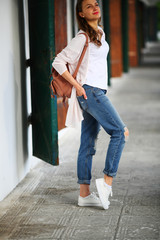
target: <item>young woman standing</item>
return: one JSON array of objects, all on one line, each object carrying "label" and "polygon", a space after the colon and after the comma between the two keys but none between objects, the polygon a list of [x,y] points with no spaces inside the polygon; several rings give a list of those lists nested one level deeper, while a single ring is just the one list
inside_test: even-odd
[{"label": "young woman standing", "polygon": [[[80,194],[78,200],[78,206],[103,206],[104,209],[108,209],[110,203],[108,199],[112,192],[112,179],[116,176],[120,159],[125,143],[125,138],[130,135],[128,130],[110,101],[106,95],[107,91],[107,65],[106,60],[109,49],[108,43],[105,40],[105,34],[103,30],[99,25],[101,18],[101,13],[97,0],[77,0],[76,13],[78,24],[80,30],[67,46],[56,57],[52,65],[65,79],[73,85],[73,87],[66,120],[66,126],[74,126],[80,121],[82,121],[81,132],[81,142],[78,155],[77,168],[78,182],[80,185]],[[103,171],[104,177],[96,180],[96,186],[98,191],[99,199],[94,193],[90,193],[90,187],[92,162],[92,158],[95,153],[95,142],[101,125],[107,133],[111,136],[106,158],[105,162],[105,166]],[[86,52],[80,67],[75,81],[72,75],[76,67],[86,41],[85,35],[80,33],[86,32],[89,38],[89,45]],[[66,67],[66,63],[69,63],[69,72]]]}]

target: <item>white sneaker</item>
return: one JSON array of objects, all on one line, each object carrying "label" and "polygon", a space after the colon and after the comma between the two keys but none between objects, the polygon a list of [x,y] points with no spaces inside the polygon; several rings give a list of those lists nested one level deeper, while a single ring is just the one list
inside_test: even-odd
[{"label": "white sneaker", "polygon": [[101,179],[96,179],[96,185],[100,200],[101,200],[102,205],[104,209],[108,209],[109,208],[108,199],[110,194],[112,197],[112,188],[110,191],[104,184],[104,178],[99,178]]},{"label": "white sneaker", "polygon": [[103,207],[101,202],[99,198],[99,196],[98,198],[94,192],[92,193],[86,197],[83,197],[79,196],[78,201],[78,205],[81,206],[98,206]]}]

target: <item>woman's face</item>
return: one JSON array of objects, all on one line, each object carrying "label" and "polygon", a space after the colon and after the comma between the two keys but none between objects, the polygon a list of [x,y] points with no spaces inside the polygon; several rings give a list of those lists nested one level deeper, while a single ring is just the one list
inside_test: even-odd
[{"label": "woman's face", "polygon": [[94,20],[98,20],[101,16],[100,8],[97,1],[95,0],[84,0],[82,3],[82,12],[79,13],[80,16],[85,18],[86,20],[90,21]]}]

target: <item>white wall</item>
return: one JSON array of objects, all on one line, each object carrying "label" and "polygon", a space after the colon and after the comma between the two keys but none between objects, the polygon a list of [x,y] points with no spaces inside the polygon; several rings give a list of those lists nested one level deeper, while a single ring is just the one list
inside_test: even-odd
[{"label": "white wall", "polygon": [[69,0],[67,0],[67,42],[69,43],[71,41],[72,37],[72,14],[71,1]]},{"label": "white wall", "polygon": [[[0,12],[0,58],[0,125],[0,200],[2,200],[24,177],[30,169],[32,167],[39,161],[36,158],[32,157],[31,140],[31,127],[26,129],[28,141],[27,139],[27,145],[29,146],[24,146],[23,126],[25,125],[22,122],[22,115],[21,82],[21,70],[22,68],[20,58],[21,54],[20,49],[20,35],[19,30],[18,7],[18,0],[7,0],[1,1]],[[31,110],[30,105],[30,99],[27,100],[28,108],[28,115]],[[27,69],[26,77],[29,78],[29,73]],[[28,147],[27,154],[23,152]],[[27,93],[28,99],[31,94]]]}]

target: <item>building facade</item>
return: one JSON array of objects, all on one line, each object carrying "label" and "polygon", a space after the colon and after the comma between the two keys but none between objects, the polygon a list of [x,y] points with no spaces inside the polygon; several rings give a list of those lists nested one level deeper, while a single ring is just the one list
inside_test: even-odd
[{"label": "building facade", "polygon": [[[1,62],[0,66],[1,79],[0,83],[1,91],[0,111],[1,121],[0,172],[0,201],[12,191],[12,190],[41,159],[54,165],[59,165],[58,154],[58,130],[63,129],[64,125],[67,108],[67,104],[64,106],[61,99],[51,99],[49,88],[49,77],[51,69],[51,64],[55,56],[74,36],[78,30],[75,18],[75,8],[76,0],[16,0],[7,0],[1,1],[0,16],[0,26],[1,36],[0,40],[1,54]],[[135,67],[140,65],[141,61],[141,49],[145,47],[146,41],[156,41],[156,24],[156,1],[150,7],[150,1],[126,0],[99,0],[102,14],[102,23],[106,35],[106,39],[110,45],[110,52],[105,64],[108,64],[109,72],[108,85],[111,85],[111,81],[112,77],[120,77],[124,72],[128,72],[130,67]]]}]

